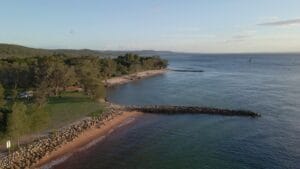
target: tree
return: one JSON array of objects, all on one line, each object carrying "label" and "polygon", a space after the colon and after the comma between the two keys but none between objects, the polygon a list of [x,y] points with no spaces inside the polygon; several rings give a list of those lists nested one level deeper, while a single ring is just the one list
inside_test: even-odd
[{"label": "tree", "polygon": [[5,97],[4,93],[5,91],[2,85],[0,83],[0,138],[2,134],[5,133],[7,116],[6,109],[4,109],[4,105],[6,104]]},{"label": "tree", "polygon": [[48,126],[50,119],[50,117],[47,111],[42,107],[38,105],[33,105],[30,107],[29,114],[29,123],[30,131],[39,131],[43,129]]},{"label": "tree", "polygon": [[104,58],[106,59],[101,59],[100,62],[100,72],[102,77],[106,80],[106,79],[111,77],[115,75],[117,70],[117,65],[115,61],[109,58]]},{"label": "tree", "polygon": [[11,78],[13,79],[14,85],[14,89],[16,89],[20,87],[24,87],[28,86],[25,84],[29,83],[28,80],[29,80],[28,75],[29,77],[28,73],[29,75],[29,69],[28,65],[24,62],[15,62],[12,64],[12,68],[13,72],[12,70],[13,73]]},{"label": "tree", "polygon": [[102,82],[100,81],[97,82],[97,80],[93,86],[92,85],[91,92],[91,96],[94,100],[99,101],[101,101],[104,97],[105,99],[105,88]]},{"label": "tree", "polygon": [[16,101],[18,97],[18,90],[16,89],[12,89],[11,92],[11,97],[13,101]]},{"label": "tree", "polygon": [[29,86],[31,82],[32,78],[31,79],[32,73],[31,74],[30,71],[28,64],[27,65],[26,61],[18,59],[11,59],[7,60],[1,60],[2,63],[0,63],[0,81],[5,87],[10,89],[25,88]]},{"label": "tree", "polygon": [[0,83],[0,108],[1,108],[5,105],[6,101],[5,103],[4,93],[4,89],[2,85]]},{"label": "tree", "polygon": [[34,100],[35,104],[36,104],[40,107],[42,107],[47,101],[48,94],[48,90],[46,82],[42,82],[42,84],[40,84],[40,85],[36,90],[34,94]]},{"label": "tree", "polygon": [[64,64],[60,62],[54,63],[54,68],[52,73],[50,74],[49,79],[50,86],[53,88],[53,92],[55,96],[56,96],[60,95],[60,93],[66,86],[71,85],[75,82],[75,73],[73,69],[68,67]]},{"label": "tree", "polygon": [[93,62],[92,60],[85,59],[77,66],[76,67],[76,72],[78,76],[80,84],[83,86],[84,90],[88,96],[89,95],[92,98],[96,100],[100,100],[99,99],[104,97],[105,95],[105,89],[103,84],[102,81],[99,69],[97,62]]},{"label": "tree", "polygon": [[8,118],[7,131],[9,136],[15,139],[18,139],[18,146],[20,137],[27,133],[29,130],[28,119],[26,113],[27,108],[26,105],[20,102],[15,102],[12,107],[12,111]]},{"label": "tree", "polygon": [[73,67],[70,67],[65,64],[62,59],[58,58],[48,57],[46,58],[41,58],[38,60],[37,67],[38,67],[35,72],[36,74],[36,82],[37,80],[36,86],[38,87],[42,85],[46,89],[48,89],[48,94],[53,94],[56,96],[60,95],[60,93],[66,86],[71,85],[72,85],[77,81],[75,73]]},{"label": "tree", "polygon": [[2,133],[4,126],[5,128],[4,119],[4,115],[2,111],[2,109],[5,104],[4,95],[4,89],[2,85],[0,83],[0,134]]}]

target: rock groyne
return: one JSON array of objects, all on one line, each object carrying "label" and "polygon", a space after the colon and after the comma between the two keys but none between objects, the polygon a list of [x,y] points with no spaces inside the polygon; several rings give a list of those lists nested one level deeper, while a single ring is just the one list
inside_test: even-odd
[{"label": "rock groyne", "polygon": [[207,107],[187,106],[170,106],[158,105],[155,105],[151,106],[129,106],[125,108],[129,111],[138,111],[146,113],[166,114],[170,114],[168,115],[175,114],[208,114],[215,115],[234,116],[241,116],[258,117],[261,115],[260,114],[255,112],[244,110],[233,110],[227,109],[211,108]]}]

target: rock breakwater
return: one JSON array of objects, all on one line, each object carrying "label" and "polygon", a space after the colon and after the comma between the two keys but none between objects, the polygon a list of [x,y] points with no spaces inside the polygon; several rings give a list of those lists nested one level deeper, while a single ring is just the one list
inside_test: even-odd
[{"label": "rock breakwater", "polygon": [[155,105],[151,106],[129,106],[125,108],[129,111],[138,111],[146,113],[166,114],[170,114],[168,115],[175,114],[210,114],[215,115],[234,116],[243,116],[258,117],[261,115],[260,114],[255,112],[244,110],[233,110],[227,109],[211,108],[207,107],[187,106],[170,106],[158,105]]}]

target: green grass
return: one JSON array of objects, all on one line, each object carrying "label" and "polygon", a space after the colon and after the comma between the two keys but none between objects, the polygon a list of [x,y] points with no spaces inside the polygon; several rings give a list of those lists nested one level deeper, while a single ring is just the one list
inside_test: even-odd
[{"label": "green grass", "polygon": [[[28,135],[29,136],[37,134],[44,131],[48,131],[54,129],[54,130],[67,125],[70,123],[74,122],[88,116],[99,116],[103,112],[105,108],[105,104],[103,103],[96,102],[91,99],[83,93],[75,92],[66,92],[61,95],[61,97],[50,97],[47,104],[45,108],[49,115],[49,123],[47,127],[40,130],[41,131],[30,132],[22,139],[26,139]],[[2,133],[0,133],[0,150],[3,149],[3,146],[8,138]]]},{"label": "green grass", "polygon": [[102,103],[95,102],[92,100],[87,96],[82,93],[72,93],[68,92],[70,93],[65,93],[60,97],[53,97],[49,98],[49,101],[45,108],[48,113],[49,113],[50,119],[50,123],[48,128],[52,129],[54,128],[58,128],[67,124],[75,121],[84,117],[89,116],[97,115],[101,114],[104,109],[104,104]]}]

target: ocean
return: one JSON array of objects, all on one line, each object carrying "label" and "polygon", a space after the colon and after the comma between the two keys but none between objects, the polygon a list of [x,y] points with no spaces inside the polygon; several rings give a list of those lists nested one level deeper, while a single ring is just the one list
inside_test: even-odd
[{"label": "ocean", "polygon": [[237,117],[227,117],[215,115],[159,115],[147,114],[140,117],[131,123],[117,130],[101,141],[88,149],[75,154],[52,168],[59,169],[200,169],[300,169],[300,54],[177,54],[163,54],[162,57],[169,60],[169,71],[165,74],[110,88],[108,92],[108,99],[115,103],[127,105],[183,105],[204,106],[235,109],[244,109],[258,112],[263,116],[259,118]]}]

